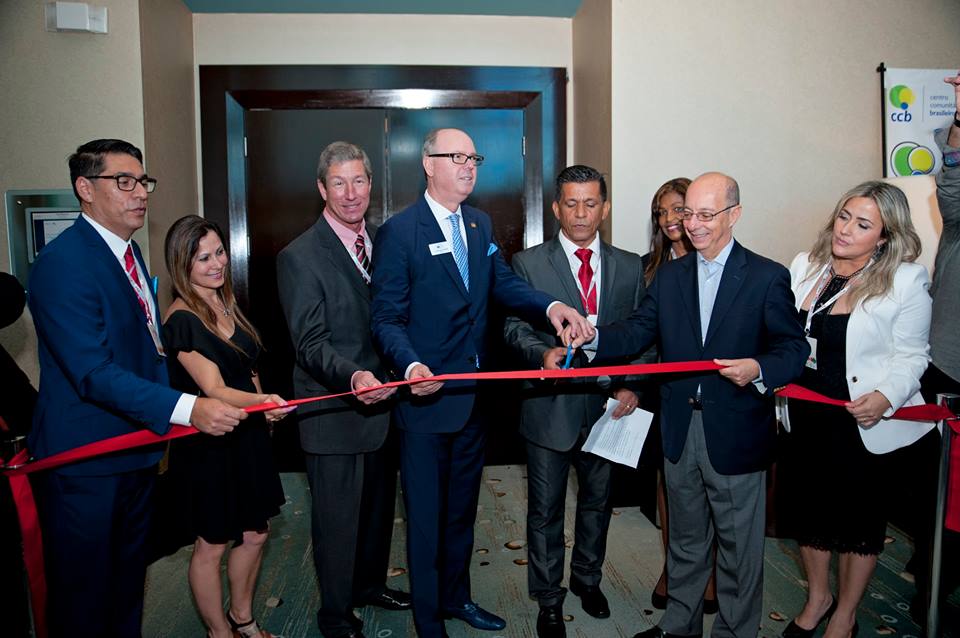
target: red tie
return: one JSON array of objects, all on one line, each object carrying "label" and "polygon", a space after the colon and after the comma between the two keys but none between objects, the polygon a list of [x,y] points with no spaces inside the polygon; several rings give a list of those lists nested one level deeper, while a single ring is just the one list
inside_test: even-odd
[{"label": "red tie", "polygon": [[147,305],[144,299],[140,279],[135,264],[134,257],[132,251],[132,246],[128,244],[127,248],[124,254],[125,269],[134,285],[134,289],[139,303],[149,323],[153,322]]},{"label": "red tie", "polygon": [[598,314],[597,307],[597,296],[595,287],[591,286],[593,279],[593,271],[590,265],[590,259],[592,255],[592,250],[585,248],[580,248],[575,251],[575,255],[580,259],[581,263],[578,273],[578,277],[581,288],[581,297],[587,314],[594,315]]}]

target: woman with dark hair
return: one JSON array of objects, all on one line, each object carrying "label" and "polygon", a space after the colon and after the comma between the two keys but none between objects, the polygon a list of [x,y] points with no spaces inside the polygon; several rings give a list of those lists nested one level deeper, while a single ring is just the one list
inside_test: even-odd
[{"label": "woman with dark hair", "polygon": [[[650,251],[642,257],[646,286],[650,285],[658,269],[668,261],[681,257],[694,249],[685,232],[681,215],[684,208],[686,191],[691,182],[688,178],[681,177],[667,181],[655,192],[651,205],[651,234]],[[654,419],[648,440],[652,443],[645,447],[644,458],[650,458],[645,450],[650,449],[658,467],[657,480],[657,508],[660,521],[663,546],[666,554],[669,527],[666,494],[663,475],[663,457],[659,443],[659,416]],[[666,566],[665,563],[651,597],[651,604],[657,609],[665,609],[668,597]],[[704,597],[704,613],[713,614],[718,611],[714,579],[711,575]],[[645,409],[655,413],[659,413],[659,393],[653,388],[643,393]]]},{"label": "woman with dark hair", "polygon": [[[194,544],[188,575],[194,597],[209,637],[271,638],[271,634],[259,628],[252,615],[252,597],[271,518],[277,514],[285,498],[272,458],[268,423],[282,419],[292,408],[279,408],[247,419],[223,437],[200,435],[176,441],[172,446],[168,470],[175,484],[183,484],[183,513]],[[165,240],[165,256],[175,299],[166,313],[163,334],[167,352],[171,385],[179,390],[216,398],[239,408],[266,402],[285,403],[279,396],[262,392],[255,367],[262,345],[257,332],[236,305],[222,233],[217,224],[191,214],[174,222]],[[220,564],[229,542],[234,543],[226,562],[230,589],[230,610],[223,612]]]},{"label": "woman with dark hair", "polygon": [[[848,401],[841,407],[795,400],[779,411],[785,428],[791,431],[783,472],[786,524],[798,542],[808,583],[807,602],[799,615],[784,629],[783,638],[809,638],[827,617],[826,638],[854,636],[857,632],[856,612],[884,545],[888,496],[898,467],[891,452],[916,442],[934,427],[933,422],[910,422],[889,418],[901,406],[921,404],[920,379],[927,365],[931,302],[927,270],[915,262],[922,247],[912,224],[908,202],[901,189],[883,182],[870,180],[843,194],[809,253],[800,253],[791,264],[792,288],[812,351],[798,383],[821,394]],[[838,594],[834,597],[828,584],[832,553],[839,553]]]}]

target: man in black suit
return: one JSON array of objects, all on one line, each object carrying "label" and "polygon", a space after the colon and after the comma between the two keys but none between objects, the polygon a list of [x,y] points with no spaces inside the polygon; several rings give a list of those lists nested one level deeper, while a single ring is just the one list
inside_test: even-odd
[{"label": "man in black suit", "polygon": [[[711,360],[725,367],[720,371],[671,376],[661,384],[661,426],[670,523],[667,562],[669,600],[659,625],[638,634],[634,638],[661,638],[665,636],[698,636],[702,635],[703,596],[711,570],[713,538],[717,537],[717,592],[720,611],[712,630],[713,637],[756,637],[760,627],[764,533],[764,471],[771,461],[776,435],[773,390],[800,375],[809,351],[795,307],[786,268],[747,250],[733,239],[733,227],[742,214],[737,182],[718,172],[698,176],[686,193],[683,226],[696,251],[662,265],[639,308],[628,319],[598,329],[596,338],[586,347],[595,347],[598,361],[643,352],[656,341],[663,362]],[[553,367],[565,351],[558,349],[546,358]]]},{"label": "man in black suit", "polygon": [[[578,483],[575,541],[572,552],[570,590],[581,599],[584,611],[597,618],[610,617],[609,605],[600,587],[611,510],[609,506],[611,462],[581,450],[593,424],[603,413],[608,396],[620,401],[613,414],[617,418],[634,412],[640,400],[622,379],[602,378],[559,384],[547,382],[525,384],[520,430],[526,440],[529,503],[527,517],[528,555],[528,592],[541,605],[536,628],[540,638],[557,638],[565,636],[562,606],[566,591],[562,584],[564,559],[564,509],[569,467],[576,468]],[[610,323],[625,318],[637,308],[646,291],[640,256],[614,247],[600,240],[598,229],[611,210],[604,176],[592,167],[577,165],[565,168],[557,177],[553,209],[562,229],[556,238],[514,255],[512,268],[535,287],[585,314],[593,322]],[[517,317],[509,317],[505,327],[505,339],[531,368],[541,367],[552,349],[560,344],[556,334],[537,329]],[[579,352],[577,365],[588,365],[587,357]]]},{"label": "man in black suit", "polygon": [[[300,435],[312,497],[312,543],[321,599],[317,623],[326,638],[362,637],[360,620],[353,613],[353,607],[371,604],[393,610],[410,609],[410,595],[385,587],[392,531],[398,462],[397,449],[389,434],[391,388],[320,403],[300,413]],[[386,379],[385,370],[372,344],[370,333],[370,257],[376,228],[363,220],[369,204],[372,172],[369,158],[361,148],[346,142],[335,142],[326,147],[319,158],[317,185],[326,206],[315,224],[281,251],[277,263],[279,295],[296,353],[294,384],[298,398],[374,387]]]}]

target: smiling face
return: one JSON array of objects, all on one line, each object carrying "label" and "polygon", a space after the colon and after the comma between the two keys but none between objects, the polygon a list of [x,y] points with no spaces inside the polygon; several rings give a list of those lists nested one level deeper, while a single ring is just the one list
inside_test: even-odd
[{"label": "smiling face", "polygon": [[[427,177],[427,189],[432,198],[449,210],[454,211],[472,192],[477,178],[477,168],[473,161],[469,160],[464,164],[455,164],[450,157],[429,157],[423,156],[423,167]],[[457,129],[444,129],[438,132],[432,153],[460,153],[468,155],[477,155],[476,149],[470,137],[465,133]]]},{"label": "smiling face", "polygon": [[190,274],[190,284],[202,295],[205,290],[213,290],[221,288],[224,284],[225,274],[229,259],[221,241],[216,232],[210,229],[204,237],[200,239],[196,253],[193,258]]},{"label": "smiling face", "polygon": [[553,203],[553,211],[561,226],[563,234],[572,242],[582,248],[588,247],[594,240],[601,224],[609,214],[610,207],[609,202],[603,201],[599,182],[594,181],[580,183],[576,182],[565,182],[562,187],[560,201]]},{"label": "smiling face", "polygon": [[371,181],[361,160],[352,160],[331,165],[325,176],[325,184],[319,180],[317,182],[318,188],[326,204],[326,210],[345,226],[359,233],[370,201]]},{"label": "smiling face", "polygon": [[[137,183],[132,191],[120,191],[115,179],[88,179],[82,176],[77,178],[75,185],[77,193],[81,200],[81,207],[92,219],[124,240],[129,240],[133,233],[144,225],[147,208],[148,193],[142,184]],[[128,175],[138,179],[146,175],[141,162],[134,157],[124,153],[109,153],[103,156],[103,168],[98,175]]]},{"label": "smiling face", "polygon": [[727,202],[729,178],[718,174],[707,174],[696,179],[690,186],[686,194],[685,207],[695,213],[714,213],[726,209],[726,211],[715,216],[708,222],[700,221],[695,214],[684,222],[685,231],[695,249],[706,259],[712,261],[732,239],[733,228],[741,213],[739,204],[729,207],[736,202]]},{"label": "smiling face", "polygon": [[858,267],[866,264],[878,246],[885,241],[882,237],[884,227],[879,209],[875,201],[868,197],[853,197],[846,202],[834,219],[832,243],[832,252],[835,259],[848,261]]},{"label": "smiling face", "polygon": [[684,197],[678,193],[671,191],[662,195],[658,203],[658,210],[662,211],[666,211],[666,214],[660,214],[657,219],[659,227],[666,237],[673,243],[677,243],[682,241],[684,236],[684,230],[683,223],[678,210],[683,208],[684,204]]}]

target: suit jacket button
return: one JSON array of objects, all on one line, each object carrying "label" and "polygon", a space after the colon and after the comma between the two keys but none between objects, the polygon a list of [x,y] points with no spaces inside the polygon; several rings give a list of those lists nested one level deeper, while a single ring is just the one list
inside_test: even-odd
[{"label": "suit jacket button", "polygon": [[851,380],[852,380],[853,384],[854,383],[858,382],[858,378],[855,376],[853,376]]}]

